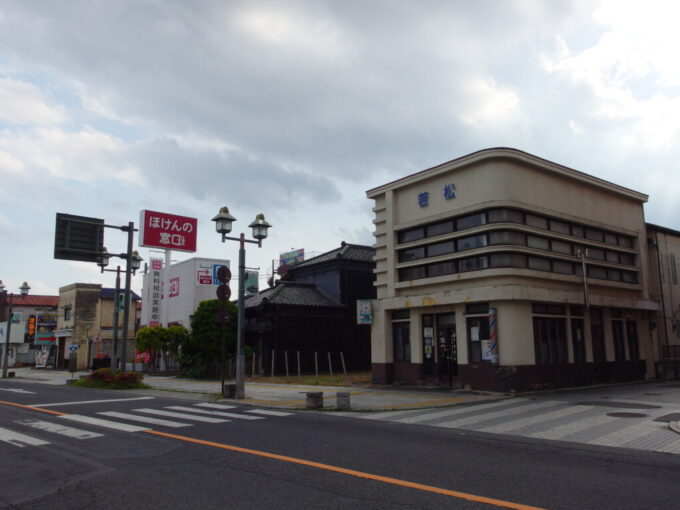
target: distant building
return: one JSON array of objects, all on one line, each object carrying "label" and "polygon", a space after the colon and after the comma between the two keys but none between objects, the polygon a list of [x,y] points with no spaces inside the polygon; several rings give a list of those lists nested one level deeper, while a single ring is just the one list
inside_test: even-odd
[{"label": "distant building", "polygon": [[[115,298],[115,288],[102,288],[101,284],[75,283],[59,288],[59,314],[56,335],[56,344],[49,356],[48,365],[66,368],[70,345],[78,345],[77,356],[78,369],[92,368],[93,359],[110,358],[113,350],[114,310],[117,304]],[[137,320],[137,303],[142,299],[132,291],[128,322],[128,344],[127,349],[128,357],[134,356],[134,342]],[[118,340],[121,341],[124,314],[124,310],[120,310],[118,320]]]},{"label": "distant building", "polygon": [[[57,326],[58,309],[59,297],[46,295],[25,295],[15,294],[12,299],[13,307],[13,319],[10,336],[10,348],[8,352],[8,367],[12,367],[18,364],[27,365],[35,364],[37,351],[44,345],[51,345],[55,343],[54,331]],[[7,328],[7,322],[0,323],[0,356],[2,356]],[[4,316],[8,311],[10,304],[6,303]]]},{"label": "distant building", "polygon": [[322,371],[328,372],[327,353],[331,353],[335,372],[342,370],[340,353],[342,353],[348,370],[370,369],[370,326],[357,324],[357,300],[375,298],[373,283],[373,257],[375,253],[373,247],[344,243],[338,248],[287,267],[285,275],[275,286],[245,300],[248,342],[258,353],[262,362],[261,371],[271,373],[272,351],[279,354],[274,354],[276,373],[284,373],[285,351],[289,354],[291,371],[296,365],[298,352],[300,353],[302,370],[314,371],[314,352]]},{"label": "distant building", "polygon": [[[193,258],[171,265],[164,271],[162,258],[152,259],[148,272],[143,275],[142,306],[141,326],[147,326],[177,324],[191,330],[191,319],[200,301],[217,299],[216,290],[219,284],[216,274],[219,267],[225,265],[230,266],[229,261],[219,259],[203,258]],[[235,274],[230,283],[232,289],[238,288]]]}]

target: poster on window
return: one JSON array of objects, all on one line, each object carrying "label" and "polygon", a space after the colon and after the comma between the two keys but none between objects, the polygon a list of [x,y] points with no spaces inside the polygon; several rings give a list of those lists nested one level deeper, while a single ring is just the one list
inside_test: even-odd
[{"label": "poster on window", "polygon": [[480,328],[478,326],[474,326],[470,328],[470,341],[476,342],[480,340],[479,331]]},{"label": "poster on window", "polygon": [[489,340],[481,340],[481,359],[484,361],[491,361],[492,357],[491,352],[491,341]]}]

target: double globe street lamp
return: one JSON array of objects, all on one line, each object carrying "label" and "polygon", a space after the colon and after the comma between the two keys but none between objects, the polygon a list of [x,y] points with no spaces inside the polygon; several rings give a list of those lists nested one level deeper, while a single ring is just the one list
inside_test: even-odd
[{"label": "double globe street lamp", "polygon": [[249,226],[252,230],[252,236],[255,240],[246,239],[242,232],[239,237],[230,237],[226,236],[232,231],[232,223],[237,220],[229,213],[228,207],[222,207],[212,221],[214,221],[217,233],[221,235],[223,244],[227,239],[240,242],[239,255],[238,278],[238,310],[236,362],[235,398],[240,399],[245,398],[245,365],[244,342],[245,325],[244,300],[245,274],[245,243],[252,243],[262,247],[262,240],[268,236],[268,228],[273,227],[265,219],[264,214],[258,214],[255,219]]},{"label": "double globe street lamp", "polygon": [[123,321],[122,350],[120,358],[121,362],[121,370],[126,371],[127,345],[129,315],[130,293],[130,272],[133,276],[140,269],[143,259],[137,251],[132,251],[131,255],[129,259],[127,254],[115,254],[109,253],[105,246],[100,253],[97,263],[100,267],[102,273],[106,271],[116,273],[116,283],[114,301],[114,313],[113,340],[111,363],[111,369],[114,370],[118,368],[118,333],[119,311],[120,279],[121,268],[119,264],[115,269],[105,269],[108,265],[111,257],[117,257],[129,260],[129,262],[126,266],[126,284],[124,296],[123,313]]},{"label": "double globe street lamp", "polygon": [[[0,294],[5,292],[5,297],[8,298],[8,307],[7,326],[4,345],[2,363],[2,378],[7,378],[8,374],[8,357],[13,311],[13,298],[14,294],[8,291],[4,291],[6,287],[0,279]],[[30,288],[26,281],[25,281],[19,289],[22,297],[28,295]]]}]

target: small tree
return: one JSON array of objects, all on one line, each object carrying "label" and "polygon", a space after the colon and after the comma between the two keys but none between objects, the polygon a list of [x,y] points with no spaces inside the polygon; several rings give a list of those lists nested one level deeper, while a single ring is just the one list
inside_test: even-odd
[{"label": "small tree", "polygon": [[138,330],[135,336],[136,349],[141,352],[149,351],[151,353],[152,361],[152,371],[155,370],[155,363],[158,351],[164,352],[167,342],[167,329],[159,326],[155,326],[151,327],[143,327]]},{"label": "small tree", "polygon": [[[182,373],[189,377],[202,378],[215,376],[219,371],[221,352],[222,325],[216,321],[217,315],[220,305],[219,300],[214,299],[201,302],[193,315],[191,323],[191,333],[186,337],[181,345],[181,353],[178,359]],[[237,320],[237,306],[233,303],[227,301],[226,306],[230,321],[225,327],[226,349],[227,357],[231,358],[235,349]]]}]

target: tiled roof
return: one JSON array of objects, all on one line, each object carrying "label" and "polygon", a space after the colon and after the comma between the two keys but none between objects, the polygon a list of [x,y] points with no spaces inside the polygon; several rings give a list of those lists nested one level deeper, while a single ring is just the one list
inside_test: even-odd
[{"label": "tiled roof", "polygon": [[372,263],[375,252],[375,248],[369,246],[345,243],[343,240],[340,247],[317,256],[293,265],[286,269],[290,271],[300,268],[340,260],[364,263]]},{"label": "tiled roof", "polygon": [[59,296],[35,295],[30,294],[25,296],[18,294],[14,294],[12,298],[13,306],[43,307],[58,307],[59,301]]},{"label": "tiled roof", "polygon": [[[106,288],[102,287],[101,291],[101,295],[102,299],[115,299],[115,288]],[[141,301],[141,297],[133,291],[131,289],[131,300],[136,301]],[[125,289],[120,289],[121,294]]]},{"label": "tiled roof", "polygon": [[275,288],[270,288],[260,292],[256,295],[246,298],[245,303],[245,308],[247,309],[259,306],[265,302],[269,304],[295,306],[321,307],[330,308],[345,308],[342,304],[334,300],[322,290],[312,283],[302,283],[283,281],[277,281]]}]

